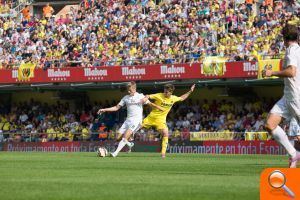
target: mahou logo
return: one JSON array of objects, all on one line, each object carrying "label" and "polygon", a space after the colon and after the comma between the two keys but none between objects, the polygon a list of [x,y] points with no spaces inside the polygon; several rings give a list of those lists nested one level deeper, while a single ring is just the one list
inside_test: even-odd
[{"label": "mahou logo", "polygon": [[244,62],[243,65],[243,71],[247,72],[252,71],[257,71],[258,69],[258,68],[257,64],[253,64],[249,62]]},{"label": "mahou logo", "polygon": [[58,77],[70,77],[70,71],[68,70],[62,70],[58,69],[56,70],[52,69],[48,69],[48,76],[49,78]]},{"label": "mahou logo", "polygon": [[160,71],[162,75],[164,75],[165,78],[180,78],[181,76],[181,74],[185,74],[186,73],[185,71],[185,67],[179,66],[177,67],[173,65],[171,66],[162,65],[160,68]]},{"label": "mahou logo", "polygon": [[246,74],[249,75],[257,75],[258,71],[258,65],[257,63],[253,64],[249,62],[244,62],[243,65],[243,71],[248,73]]},{"label": "mahou logo", "polygon": [[18,70],[12,70],[12,78],[18,78]]},{"label": "mahou logo", "polygon": [[146,72],[145,68],[141,68],[129,67],[123,67],[122,70],[122,74],[123,76],[134,75],[145,75],[146,73]]},{"label": "mahou logo", "polygon": [[84,75],[85,77],[98,76],[107,76],[108,74],[106,69],[98,69],[94,68],[96,69],[86,68],[84,70]]},{"label": "mahou logo", "polygon": [[89,68],[84,68],[84,76],[88,78],[88,80],[103,80],[105,76],[106,78],[108,75],[108,73],[106,69],[101,69],[93,68],[95,69]]},{"label": "mahou logo", "polygon": [[144,68],[127,67],[126,67],[122,67],[122,76],[126,76],[126,79],[141,79],[142,77],[142,75],[146,75],[146,69]]}]

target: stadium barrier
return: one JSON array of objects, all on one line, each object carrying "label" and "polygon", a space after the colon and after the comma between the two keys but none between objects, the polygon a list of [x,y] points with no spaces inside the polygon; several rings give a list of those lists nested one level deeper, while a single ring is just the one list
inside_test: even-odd
[{"label": "stadium barrier", "polygon": [[[170,142],[167,151],[169,153],[183,153],[206,154],[257,154],[280,155],[286,155],[286,151],[274,141],[268,141],[203,141],[191,142],[189,141],[185,142],[181,141],[177,142]],[[13,152],[17,151],[20,152],[96,152],[100,146],[104,146],[110,151],[114,151],[116,147],[116,143],[112,141],[96,142],[90,142],[85,142],[21,142],[17,143],[11,142],[0,143],[0,151]],[[160,142],[135,142],[134,152],[160,152]],[[299,151],[300,146],[298,142],[296,147]],[[123,150],[126,151],[126,148]]]},{"label": "stadium barrier", "polygon": [[168,150],[169,153],[190,153],[211,154],[258,154],[281,155],[287,154],[283,147],[278,145],[275,141],[204,141],[200,142],[184,142],[170,143]]},{"label": "stadium barrier", "polygon": [[226,62],[225,64],[219,65],[215,63],[208,65],[202,63],[184,64],[163,64],[147,65],[103,67],[75,67],[55,68],[43,69],[39,68],[33,69],[29,67],[28,68],[10,69],[0,69],[0,83],[3,84],[26,83],[58,83],[103,82],[116,82],[134,80],[138,80],[149,81],[153,80],[186,79],[200,79],[233,78],[257,78],[258,68],[257,62]]}]

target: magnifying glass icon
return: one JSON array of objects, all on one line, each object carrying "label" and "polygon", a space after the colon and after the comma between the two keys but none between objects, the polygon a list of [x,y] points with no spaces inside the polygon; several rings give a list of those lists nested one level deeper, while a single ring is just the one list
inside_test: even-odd
[{"label": "magnifying glass icon", "polygon": [[283,188],[290,196],[290,197],[294,198],[295,196],[294,192],[285,185],[286,181],[286,178],[284,174],[279,170],[274,170],[269,176],[268,180],[271,187],[276,188],[276,189]]}]

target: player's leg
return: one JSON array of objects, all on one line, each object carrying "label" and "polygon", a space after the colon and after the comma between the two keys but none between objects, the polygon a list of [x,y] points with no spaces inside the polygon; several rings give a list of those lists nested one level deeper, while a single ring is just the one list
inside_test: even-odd
[{"label": "player's leg", "polygon": [[[127,121],[125,121],[118,131],[118,135],[116,141],[116,142],[120,142],[122,139],[124,135],[127,130],[128,129],[129,129],[131,123]],[[131,142],[128,142],[127,145],[128,147],[132,146]],[[136,126],[138,126],[137,124]]]},{"label": "player's leg", "polygon": [[165,125],[161,125],[160,127],[162,128],[158,128],[158,130],[160,133],[162,137],[161,151],[161,155],[164,159],[165,158],[168,145],[168,138],[169,134],[168,127]]},{"label": "player's leg", "polygon": [[137,128],[133,131],[133,135],[137,132],[142,129],[149,129],[155,125],[151,122],[149,117],[145,117],[147,118],[144,118],[142,122],[138,124]]},{"label": "player's leg", "polygon": [[117,134],[116,141],[117,142],[121,141],[122,138],[125,131],[122,133],[121,134],[120,129]]},{"label": "player's leg", "polygon": [[271,110],[269,115],[265,126],[270,135],[271,134],[272,134],[275,140],[284,147],[290,156],[291,160],[290,161],[290,167],[295,167],[295,166],[297,162],[297,152],[293,145],[290,143],[287,135],[285,132],[279,125],[283,117],[287,119],[291,119],[291,114],[290,114],[288,109],[286,100],[283,98],[277,102]]},{"label": "player's leg", "polygon": [[135,133],[137,133],[142,127],[142,122],[137,123],[135,124],[136,128],[134,129],[135,128],[130,129],[132,130],[132,134],[130,136],[126,137],[127,139],[127,143],[128,149],[127,153],[130,153],[131,152],[133,147],[134,147],[134,143],[133,140],[134,142],[134,137]]},{"label": "player's leg", "polygon": [[283,146],[291,157],[294,157],[296,154],[296,150],[293,146],[289,141],[288,137],[284,131],[279,125],[280,121],[281,123],[282,118],[281,116],[277,114],[272,113],[268,116],[266,124],[266,128],[269,133],[273,135],[274,139]]},{"label": "player's leg", "polygon": [[160,133],[162,137],[161,154],[163,158],[166,156],[166,152],[168,144],[168,128],[166,124],[166,122],[157,121],[156,119],[150,118],[148,117],[143,120],[143,127],[148,128],[153,127]]},{"label": "player's leg", "polygon": [[134,132],[140,128],[140,121],[132,121],[128,120],[127,122],[126,120],[120,129],[119,132],[123,134],[121,141],[120,141],[116,150],[112,155],[113,157],[117,156],[119,152],[123,149],[126,144],[129,148],[131,151],[131,149],[134,145],[134,143],[128,141],[131,136],[132,136]]},{"label": "player's leg", "polygon": [[[125,121],[122,125],[118,131],[116,139],[116,145],[115,143],[116,148],[115,153],[116,151],[119,147],[122,148],[120,147],[124,145],[123,144],[122,140],[123,136],[127,130],[128,128],[128,123]],[[111,153],[111,154],[114,158],[117,154]]]},{"label": "player's leg", "polygon": [[[122,133],[118,133],[118,135],[116,141],[118,143],[122,140],[123,136],[126,131],[126,130]],[[132,146],[133,143],[128,140],[129,141],[125,144],[130,148],[132,148],[133,144]]]},{"label": "player's leg", "polygon": [[128,143],[128,138],[132,135],[133,131],[131,129],[127,129],[124,134],[123,137],[119,143],[117,148],[111,155],[114,157],[116,157],[120,151],[124,148],[125,145],[128,145],[129,141]]}]

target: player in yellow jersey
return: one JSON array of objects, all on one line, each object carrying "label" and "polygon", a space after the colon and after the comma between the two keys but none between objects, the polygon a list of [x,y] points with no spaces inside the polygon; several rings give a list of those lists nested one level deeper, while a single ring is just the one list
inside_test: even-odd
[{"label": "player in yellow jersey", "polygon": [[148,128],[153,127],[161,134],[163,138],[162,141],[162,145],[161,154],[163,158],[166,156],[166,151],[168,143],[168,128],[166,123],[166,119],[169,112],[174,104],[175,103],[177,102],[186,100],[189,96],[194,90],[195,86],[195,84],[191,86],[190,90],[186,93],[179,97],[174,95],[172,95],[175,89],[174,85],[170,84],[166,84],[164,87],[164,93],[159,93],[148,95],[146,95],[144,99],[141,101],[145,102],[150,99],[154,101],[154,103],[162,108],[162,110],[155,108],[151,111],[149,115],[143,120],[142,124],[142,128],[150,129]]}]

